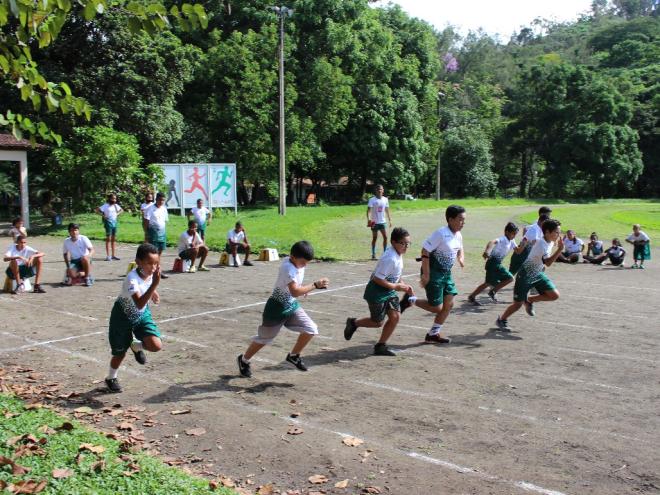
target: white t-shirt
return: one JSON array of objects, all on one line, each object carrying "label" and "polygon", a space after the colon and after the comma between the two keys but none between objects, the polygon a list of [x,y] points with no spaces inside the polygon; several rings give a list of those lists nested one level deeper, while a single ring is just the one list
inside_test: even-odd
[{"label": "white t-shirt", "polygon": [[581,252],[584,242],[580,239],[576,237],[575,239],[571,241],[566,237],[564,240],[564,252],[571,254],[578,254]]},{"label": "white t-shirt", "polygon": [[401,277],[403,269],[403,260],[401,255],[397,253],[395,249],[392,246],[388,247],[380,258],[373,272],[373,276],[382,280],[386,280],[391,283],[397,283]]},{"label": "white t-shirt", "polygon": [[497,239],[495,244],[490,253],[490,258],[501,262],[506,256],[510,251],[517,248],[517,244],[514,238],[510,240],[505,236],[501,236],[501,237]]},{"label": "white t-shirt", "polygon": [[166,224],[169,220],[168,210],[165,206],[157,207],[155,203],[150,206],[144,211],[144,216],[149,222],[149,226],[154,227],[161,231],[165,229]]},{"label": "white t-shirt", "polygon": [[547,243],[544,237],[542,237],[536,241],[523,265],[525,272],[530,280],[534,279],[539,273],[543,272],[544,268],[545,268],[544,259],[551,255],[554,246],[554,242]]},{"label": "white t-shirt", "polygon": [[628,241],[636,242],[637,241],[650,241],[650,237],[644,232],[640,230],[639,234],[635,235],[634,233],[630,234],[627,238]]},{"label": "white t-shirt", "polygon": [[192,247],[196,247],[201,245],[204,243],[199,233],[195,231],[194,236],[189,234],[188,231],[184,231],[179,237],[178,246],[178,251],[179,253],[188,249]]},{"label": "white t-shirt", "polygon": [[389,203],[387,198],[383,196],[380,198],[375,197],[370,198],[368,202],[368,208],[371,208],[370,214],[371,216],[371,220],[376,224],[386,224],[385,208],[389,208]]},{"label": "white t-shirt", "polygon": [[117,204],[112,204],[106,203],[99,208],[103,215],[104,219],[108,220],[112,222],[116,222],[119,213],[124,210]]},{"label": "white t-shirt", "polygon": [[233,243],[243,243],[245,238],[245,233],[242,229],[238,234],[235,230],[236,229],[231,229],[230,231],[229,229],[227,236],[227,240]]},{"label": "white t-shirt", "polygon": [[526,226],[526,230],[523,238],[527,239],[529,244],[533,244],[539,239],[543,237],[542,228],[536,223]]},{"label": "white t-shirt", "polygon": [[140,206],[140,210],[143,217],[144,219],[145,217],[145,210],[155,203],[153,202],[149,202],[151,203],[142,203]]},{"label": "white t-shirt", "polygon": [[148,302],[141,310],[136,306],[132,296],[134,295],[141,296],[148,290],[152,283],[152,275],[146,279],[142,279],[137,273],[137,269],[132,269],[127,275],[123,283],[121,292],[117,300],[120,304],[128,320],[132,322],[136,322],[140,320],[142,315],[148,306]]},{"label": "white t-shirt", "polygon": [[432,233],[430,237],[425,240],[422,247],[430,254],[430,266],[432,271],[450,271],[456,260],[459,251],[463,250],[462,236],[460,232],[453,232],[447,225]]},{"label": "white t-shirt", "polygon": [[[22,250],[18,250],[16,244],[12,244],[5,254],[5,257],[13,257],[20,256],[24,258],[28,258],[39,252],[26,245]],[[16,259],[18,266],[25,264],[25,261],[21,259]]]},{"label": "white t-shirt", "polygon": [[609,255],[611,255],[618,258],[619,257],[623,256],[625,252],[623,248],[619,246],[612,246],[605,252]]},{"label": "white t-shirt", "polygon": [[302,285],[305,268],[298,268],[291,262],[289,257],[286,257],[281,264],[273,291],[264,309],[264,321],[280,321],[284,315],[296,310],[299,306],[298,302],[291,293],[288,286],[293,280],[298,285]]},{"label": "white t-shirt", "polygon": [[24,227],[20,227],[20,229],[16,229],[18,228],[12,226],[12,227],[9,231],[9,235],[11,235],[14,242],[16,242],[16,240],[18,236],[22,236],[27,237],[27,232],[25,228]]},{"label": "white t-shirt", "polygon": [[83,235],[79,235],[76,241],[73,241],[70,236],[64,240],[63,247],[63,254],[69,254],[72,259],[79,259],[89,254],[92,249],[92,244],[88,238]]},{"label": "white t-shirt", "polygon": [[191,210],[191,212],[199,226],[205,226],[209,213],[210,215],[210,210],[205,207],[200,208],[194,207]]}]

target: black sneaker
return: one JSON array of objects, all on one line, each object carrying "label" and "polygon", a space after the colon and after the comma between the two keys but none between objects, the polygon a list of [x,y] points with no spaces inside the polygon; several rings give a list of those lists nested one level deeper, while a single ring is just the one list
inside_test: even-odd
[{"label": "black sneaker", "polygon": [[161,272],[161,279],[168,279],[169,277],[169,275],[165,275],[167,274]]},{"label": "black sneaker", "polygon": [[105,381],[107,387],[110,392],[115,393],[120,393],[122,392],[122,388],[117,378],[106,378]]},{"label": "black sneaker", "polygon": [[482,305],[479,301],[478,302],[474,296],[470,295],[469,297],[468,295],[468,301],[475,306],[480,306]]},{"label": "black sneaker", "polygon": [[412,304],[409,299],[410,299],[410,294],[406,293],[402,298],[400,301],[400,312],[401,314],[412,305]]},{"label": "black sneaker", "polygon": [[355,325],[356,319],[354,318],[347,318],[344,333],[345,340],[350,340],[357,329],[356,323]]},{"label": "black sneaker", "polygon": [[40,284],[35,284],[33,289],[33,293],[46,293],[46,290],[43,289]]},{"label": "black sneaker", "polygon": [[508,321],[506,320],[502,320],[499,316],[496,321],[496,324],[499,330],[506,332],[510,332],[511,330],[509,326],[508,325]]},{"label": "black sneaker", "polygon": [[247,260],[245,261],[244,261],[243,265],[246,266],[254,266],[253,263]]},{"label": "black sneaker", "polygon": [[498,301],[495,291],[491,289],[488,293],[488,296],[493,302],[497,303]]},{"label": "black sneaker", "polygon": [[389,349],[385,343],[377,343],[374,347],[374,355],[381,356],[396,356],[396,353]]},{"label": "black sneaker", "polygon": [[447,344],[451,343],[451,339],[449,338],[443,337],[438,334],[434,335],[426,334],[425,339],[425,343],[430,343]]},{"label": "black sneaker", "polygon": [[525,304],[525,309],[528,315],[534,317],[536,314],[532,303],[528,301],[525,301],[524,306]]},{"label": "black sneaker", "polygon": [[136,352],[131,349],[134,354],[135,359],[138,363],[138,364],[142,365],[146,364],[147,360],[145,352],[142,350],[140,350]]},{"label": "black sneaker", "polygon": [[290,353],[288,353],[286,357],[286,361],[292,364],[297,368],[302,371],[308,371],[308,369],[305,365],[300,355],[299,354],[295,355]]},{"label": "black sneaker", "polygon": [[252,376],[251,367],[249,362],[244,362],[243,359],[243,354],[242,354],[237,357],[237,361],[240,374],[244,377],[248,377],[248,378]]},{"label": "black sneaker", "polygon": [[113,255],[111,258],[113,260],[119,261],[120,259],[120,258]]}]

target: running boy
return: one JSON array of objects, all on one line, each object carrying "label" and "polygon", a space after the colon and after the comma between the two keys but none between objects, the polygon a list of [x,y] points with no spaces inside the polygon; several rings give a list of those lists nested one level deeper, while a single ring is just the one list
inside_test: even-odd
[{"label": "running boy", "polygon": [[[507,318],[520,309],[524,304],[528,315],[535,316],[534,303],[545,301],[553,301],[559,299],[559,293],[553,283],[544,272],[545,268],[551,266],[560,255],[563,247],[559,221],[550,219],[545,221],[542,226],[543,237],[537,240],[530,253],[517,275],[514,290],[514,301],[496,321],[497,328],[504,331],[510,331]],[[533,286],[539,294],[528,297],[528,293]],[[556,241],[557,249],[552,253]]]},{"label": "running boy", "polygon": [[91,286],[93,282],[91,275],[91,261],[94,251],[92,244],[86,236],[80,234],[79,225],[71,222],[68,226],[68,231],[70,235],[63,243],[63,256],[66,267],[66,276],[63,284],[68,286],[72,284],[72,279],[82,276],[85,276],[85,286]]},{"label": "running boy", "polygon": [[138,267],[128,273],[123,283],[121,292],[113,306],[109,323],[109,339],[112,355],[108,374],[105,380],[106,385],[111,392],[121,392],[122,389],[117,378],[118,369],[128,350],[132,351],[137,362],[142,365],[146,363],[146,357],[144,350],[157,353],[162,347],[159,330],[152,318],[149,306],[149,301],[159,304],[159,295],[156,290],[160,280],[160,259],[157,248],[150,244],[144,243],[138,247],[135,260]]},{"label": "running boy", "polygon": [[480,285],[468,296],[468,300],[475,306],[480,306],[481,304],[476,298],[480,293],[488,287],[492,287],[487,295],[495,302],[497,302],[496,293],[511,282],[513,278],[512,274],[503,266],[502,262],[509,252],[521,253],[526,245],[526,241],[524,237],[519,248],[516,243],[515,237],[519,229],[514,223],[510,222],[505,226],[504,235],[489,242],[486,247],[482,255],[487,261],[485,266],[486,272],[485,282]]},{"label": "running boy", "polygon": [[196,201],[197,206],[192,208],[188,216],[188,220],[192,215],[197,224],[197,231],[200,235],[202,240],[205,240],[205,232],[207,224],[210,224],[212,217],[212,213],[209,209],[204,206],[204,202],[201,198]]},{"label": "running boy", "polygon": [[405,294],[400,302],[401,314],[413,304],[436,315],[430,331],[425,336],[425,343],[450,343],[451,339],[441,336],[442,327],[448,316],[453,306],[454,295],[458,294],[451,273],[451,269],[456,261],[464,268],[464,254],[461,230],[465,224],[466,214],[464,207],[456,205],[451,205],[446,210],[445,214],[448,225],[437,230],[423,242],[422,256],[422,271],[420,284],[426,291],[427,300],[419,299],[412,295]]},{"label": "running boy", "polygon": [[26,237],[19,235],[16,240],[5,254],[4,261],[9,262],[9,266],[6,270],[6,275],[11,279],[16,281],[16,289],[11,293],[19,294],[24,292],[24,288],[23,279],[35,276],[35,283],[33,289],[33,293],[45,293],[46,291],[41,287],[40,282],[42,267],[42,258],[45,254],[32,248],[27,245]]},{"label": "running boy", "polygon": [[296,298],[307,294],[316,289],[324,289],[328,287],[329,282],[327,278],[322,278],[309,285],[303,285],[305,267],[314,257],[313,247],[306,241],[298,241],[292,247],[289,256],[282,261],[274,289],[263,311],[262,322],[245,353],[238,356],[237,361],[240,374],[245,377],[252,377],[250,359],[266,345],[272,342],[283,326],[300,334],[291,352],[286,357],[286,361],[292,364],[301,371],[308,371],[300,354],[305,347],[318,332],[317,326],[301,307]]},{"label": "running boy", "polygon": [[401,291],[413,296],[413,290],[411,286],[401,282],[401,278],[403,267],[403,257],[411,243],[408,231],[398,227],[391,232],[391,245],[380,258],[365,289],[364,298],[369,305],[370,317],[358,318],[347,318],[344,333],[345,340],[350,340],[358,327],[377,328],[383,327],[380,338],[374,348],[374,355],[385,356],[392,356],[397,355],[387,347],[386,343],[393,333],[399,321],[400,315],[400,302],[395,291]]},{"label": "running boy", "polygon": [[[191,260],[191,265],[187,272],[194,273],[198,270],[201,271],[209,271],[209,269],[203,264],[208,254],[208,249],[205,245],[203,240],[197,230],[197,225],[195,220],[188,221],[188,229],[179,236],[178,249],[179,257],[183,260]],[[198,257],[200,259],[198,269],[195,268],[195,262]]]},{"label": "running boy", "polygon": [[516,274],[529,254],[533,245],[536,241],[538,239],[542,237],[541,226],[545,220],[550,219],[551,208],[545,206],[540,207],[538,212],[539,216],[536,223],[528,226],[523,229],[523,241],[526,241],[526,246],[521,252],[512,254],[510,262],[509,270],[512,275]]},{"label": "running boy", "polygon": [[[371,228],[372,232],[371,253],[371,258],[376,260],[376,244],[379,230],[382,234],[383,240],[383,252],[387,247],[387,221],[391,225],[392,223],[389,208],[389,203],[388,198],[383,196],[384,189],[382,185],[375,186],[375,196],[369,199],[367,211],[367,226]],[[384,219],[387,215],[387,220]]]},{"label": "running boy", "polygon": [[112,193],[107,196],[107,202],[95,210],[101,215],[105,229],[106,236],[105,240],[106,254],[106,261],[119,260],[119,259],[115,254],[116,234],[117,232],[118,216],[124,210],[117,204],[117,196]]},{"label": "running boy", "polygon": [[631,268],[635,269],[637,268],[644,269],[644,261],[651,259],[650,242],[649,236],[641,230],[641,227],[638,223],[633,226],[633,233],[629,235],[626,239],[627,242],[634,245],[633,256],[634,262]]},{"label": "running boy", "polygon": [[142,225],[144,233],[144,243],[148,242],[148,221],[145,217],[145,212],[154,202],[153,194],[151,192],[147,192],[144,198],[144,202],[140,206],[140,212],[142,221]]},{"label": "running boy", "polygon": [[[157,248],[159,258],[166,247],[167,236],[166,229],[166,225],[169,220],[168,210],[164,204],[165,200],[164,194],[159,192],[156,196],[156,202],[145,210],[144,215],[148,222],[148,235],[149,243]],[[160,278],[169,278],[164,273],[160,273]]]}]

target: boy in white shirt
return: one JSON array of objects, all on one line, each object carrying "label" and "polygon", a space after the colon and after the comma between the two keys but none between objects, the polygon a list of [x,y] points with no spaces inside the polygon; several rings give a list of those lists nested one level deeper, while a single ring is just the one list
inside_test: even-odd
[{"label": "boy in white shirt", "polygon": [[[510,331],[507,318],[517,311],[524,305],[529,316],[535,316],[534,303],[545,301],[556,301],[559,297],[559,293],[554,284],[545,273],[545,268],[550,266],[560,256],[563,246],[559,221],[550,219],[545,221],[542,226],[543,237],[537,240],[530,253],[517,275],[514,290],[514,302],[496,319],[496,324],[499,329],[506,332]],[[531,288],[535,288],[539,294],[529,297],[528,295]],[[552,252],[555,242],[557,248],[553,255]]]},{"label": "boy in white shirt", "polygon": [[154,202],[153,194],[151,192],[147,192],[144,198],[144,202],[140,206],[140,210],[144,235],[144,243],[148,242],[148,224],[149,226],[148,220],[145,216],[145,212]]},{"label": "boy in white shirt", "polygon": [[117,204],[117,196],[111,193],[107,197],[107,202],[95,210],[101,215],[105,229],[106,237],[105,241],[106,253],[106,261],[119,260],[120,258],[116,257],[115,253],[116,237],[118,221],[118,217],[124,210]]},{"label": "boy in white shirt", "polygon": [[9,233],[12,237],[12,242],[15,243],[18,236],[27,237],[27,232],[23,224],[22,218],[18,217],[12,221],[12,227],[9,231]]},{"label": "boy in white shirt", "polygon": [[456,261],[464,268],[464,253],[461,231],[464,225],[467,213],[463,207],[456,205],[451,205],[446,210],[445,215],[448,225],[437,230],[428,238],[424,241],[422,251],[422,271],[420,284],[426,291],[426,300],[407,294],[403,296],[400,305],[402,314],[410,305],[416,305],[425,310],[435,314],[434,322],[430,330],[425,337],[425,343],[449,344],[452,340],[441,335],[442,327],[448,316],[453,306],[454,296],[458,294],[451,272],[453,266]]},{"label": "boy in white shirt", "polygon": [[504,235],[496,239],[489,241],[482,255],[487,261],[485,266],[486,272],[485,282],[480,285],[468,296],[468,300],[476,306],[481,306],[481,303],[475,299],[480,293],[488,287],[492,287],[488,293],[489,297],[495,302],[497,302],[496,293],[504,287],[513,281],[513,275],[503,266],[502,262],[509,252],[521,253],[526,245],[526,241],[524,237],[519,248],[515,241],[515,237],[519,229],[514,223],[510,222],[505,226]]},{"label": "boy in white shirt", "polygon": [[[159,192],[156,196],[156,202],[145,210],[144,215],[148,222],[148,235],[149,243],[157,248],[159,257],[165,249],[167,240],[166,225],[169,220],[168,210],[165,204],[165,199],[164,194]],[[165,274],[161,273],[160,277],[164,279],[169,277]]]},{"label": "boy in white shirt", "polygon": [[563,238],[564,250],[557,259],[558,262],[569,263],[573,264],[578,262],[581,254],[584,249],[584,242],[579,238],[578,238],[573,230],[568,230],[564,239]]},{"label": "boy in white shirt", "polygon": [[[375,196],[369,199],[367,211],[367,226],[371,228],[372,232],[371,253],[371,258],[376,259],[375,248],[379,230],[383,235],[383,252],[387,247],[387,222],[391,225],[392,223],[390,215],[388,198],[383,196],[384,190],[383,185],[376,185],[375,190]],[[387,215],[387,221],[385,218]]]},{"label": "boy in white shirt", "polygon": [[147,362],[144,350],[157,353],[162,347],[159,330],[153,319],[148,305],[150,301],[158,305],[160,298],[156,290],[160,280],[160,257],[155,246],[145,243],[138,247],[135,260],[138,267],[128,273],[123,283],[121,292],[113,306],[109,323],[109,339],[112,355],[109,371],[105,381],[109,391],[117,393],[123,391],[117,378],[119,367],[129,349],[133,352],[137,362],[143,365]]},{"label": "boy in white shirt", "polygon": [[[188,229],[179,236],[178,249],[179,257],[183,260],[191,260],[191,265],[188,271],[190,273],[195,273],[197,270],[202,271],[210,271],[207,267],[204,266],[204,262],[208,254],[208,249],[204,244],[204,242],[197,230],[197,224],[195,220],[190,220],[188,223]],[[198,256],[200,260],[198,269],[195,268],[195,262]]]},{"label": "boy in white shirt", "polygon": [[202,199],[198,199],[196,203],[197,206],[192,208],[188,216],[189,220],[193,217],[197,224],[197,231],[200,235],[202,239],[205,240],[205,232],[207,224],[210,224],[212,217],[212,211],[205,207]]},{"label": "boy in white shirt", "polygon": [[529,254],[536,240],[542,237],[542,233],[541,226],[543,222],[549,219],[552,209],[546,206],[541,206],[538,211],[539,216],[536,223],[535,223],[523,228],[523,238],[521,242],[525,240],[525,248],[519,253],[515,253],[511,255],[509,270],[512,275],[516,274]]},{"label": "boy in white shirt", "polygon": [[364,298],[368,303],[370,316],[358,319],[349,317],[346,321],[344,336],[346,340],[350,340],[358,327],[377,328],[383,327],[380,338],[374,348],[374,355],[385,356],[395,356],[396,354],[388,348],[386,343],[393,333],[400,319],[400,302],[396,292],[401,291],[413,296],[413,290],[411,286],[400,281],[403,269],[403,256],[410,245],[410,236],[407,230],[398,227],[392,230],[391,243],[379,260],[365,289]]},{"label": "boy in white shirt", "polygon": [[63,284],[70,286],[74,278],[81,276],[85,276],[85,286],[91,286],[93,282],[91,274],[91,259],[94,253],[93,247],[89,239],[85,236],[80,234],[78,225],[71,222],[68,226],[68,231],[70,235],[63,243],[63,256],[66,267],[66,276]]},{"label": "boy in white shirt", "polygon": [[641,227],[638,223],[633,226],[633,233],[626,238],[626,241],[634,246],[633,255],[634,263],[630,268],[637,269],[644,269],[644,261],[651,259],[650,238],[646,233],[641,230]]},{"label": "boy in white shirt", "polygon": [[327,278],[322,278],[309,285],[303,285],[305,267],[314,257],[313,247],[306,241],[299,241],[292,246],[289,257],[284,258],[280,267],[274,289],[265,306],[262,317],[262,322],[245,353],[238,356],[237,361],[240,374],[245,377],[252,377],[250,359],[266,345],[271,344],[283,326],[294,332],[300,333],[290,353],[286,357],[286,361],[294,365],[298,369],[304,372],[308,369],[299,354],[318,332],[317,326],[301,307],[296,298],[307,294],[316,289],[324,289],[328,287],[329,282]]},{"label": "boy in white shirt", "polygon": [[245,230],[241,222],[240,221],[235,223],[235,228],[228,231],[227,238],[226,251],[231,255],[231,265],[237,268],[239,267],[237,258],[238,254],[242,252],[245,256],[243,263],[246,266],[253,266],[253,264],[249,261],[250,247]]},{"label": "boy in white shirt", "polygon": [[11,279],[16,281],[16,289],[11,293],[16,294],[24,293],[24,288],[23,279],[35,276],[34,293],[45,293],[46,291],[41,287],[40,282],[42,267],[42,258],[45,254],[32,248],[27,245],[26,237],[19,235],[16,240],[5,254],[4,261],[9,262],[9,266],[6,270],[6,275]]}]

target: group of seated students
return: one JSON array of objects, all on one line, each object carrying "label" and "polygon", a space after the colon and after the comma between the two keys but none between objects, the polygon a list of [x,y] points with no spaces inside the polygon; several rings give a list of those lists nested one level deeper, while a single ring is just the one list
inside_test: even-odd
[{"label": "group of seated students", "polygon": [[[564,250],[557,259],[558,262],[571,263],[578,263],[582,256],[582,262],[601,265],[607,260],[612,266],[624,267],[626,252],[618,238],[612,239],[611,246],[606,249],[604,243],[600,241],[596,232],[591,233],[590,240],[586,245],[576,234],[574,230],[568,230],[563,240]],[[644,261],[650,259],[650,239],[647,234],[642,231],[639,224],[634,224],[632,233],[624,240],[634,246],[634,262],[630,267],[644,269]]]}]

